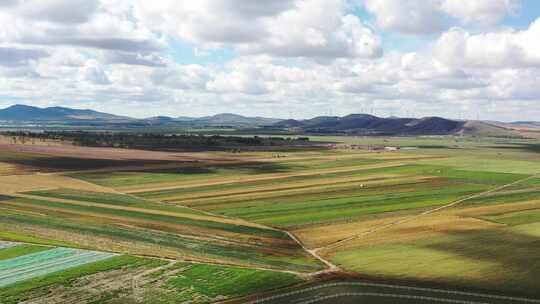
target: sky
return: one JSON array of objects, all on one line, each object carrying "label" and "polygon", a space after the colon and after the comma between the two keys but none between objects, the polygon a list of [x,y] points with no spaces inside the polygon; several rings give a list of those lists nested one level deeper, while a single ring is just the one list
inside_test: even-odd
[{"label": "sky", "polygon": [[202,116],[220,113],[235,113],[244,115],[302,119],[323,115],[345,115],[353,113],[409,117],[441,116],[449,118],[511,121],[540,120],[540,0],[174,0],[0,0],[0,107],[21,104],[43,107],[60,106],[91,109],[142,118],[159,115],[176,116]]}]

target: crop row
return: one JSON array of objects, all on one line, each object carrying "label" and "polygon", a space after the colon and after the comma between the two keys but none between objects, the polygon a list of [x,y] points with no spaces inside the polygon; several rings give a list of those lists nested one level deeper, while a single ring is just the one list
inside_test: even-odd
[{"label": "crop row", "polygon": [[[183,258],[188,257],[199,260],[223,260],[233,264],[262,266],[283,269],[293,269],[301,271],[317,270],[322,267],[298,247],[283,248],[278,246],[270,247],[245,245],[238,243],[226,243],[217,241],[213,242],[183,237],[177,234],[162,232],[150,229],[143,229],[112,225],[91,225],[77,220],[46,218],[36,216],[15,214],[0,215],[0,223],[12,227],[33,227],[44,233],[48,231],[64,231],[69,234],[76,234],[81,242],[92,244],[92,248],[103,250],[102,243],[109,244],[115,244],[119,242],[130,245],[131,251],[141,254],[159,256],[163,250],[167,252],[166,257],[177,258]],[[141,244],[151,246],[151,251],[138,248]]]},{"label": "crop row", "polygon": [[82,265],[99,261],[115,256],[115,254],[64,248],[53,249],[6,260],[0,262],[0,287],[6,286],[36,277],[75,267]]},{"label": "crop row", "polygon": [[[178,225],[190,226],[197,228],[209,229],[226,232],[279,238],[284,239],[288,238],[287,234],[278,231],[256,227],[230,224],[222,222],[197,219],[198,220],[187,217],[183,217],[180,213],[176,216],[162,214],[148,213],[141,211],[136,211],[90,205],[31,199],[22,198],[15,200],[15,203],[36,206],[40,206],[52,208],[60,208],[69,211],[76,211],[86,213],[93,213],[111,216],[122,217],[128,220],[133,220],[154,221],[160,223],[168,223]],[[47,195],[46,192],[41,195]]]}]

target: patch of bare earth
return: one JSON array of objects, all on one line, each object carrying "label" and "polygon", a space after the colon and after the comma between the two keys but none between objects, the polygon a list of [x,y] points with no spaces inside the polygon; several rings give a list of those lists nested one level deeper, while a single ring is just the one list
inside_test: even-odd
[{"label": "patch of bare earth", "polygon": [[[87,303],[96,301],[105,298],[131,297],[138,299],[148,290],[152,290],[159,287],[177,272],[167,272],[166,269],[172,266],[175,262],[171,262],[163,266],[151,268],[142,267],[136,268],[125,268],[117,270],[102,272],[77,279],[70,287],[58,286],[51,289],[44,295],[36,294],[32,299],[22,303],[29,304],[54,304],[77,303]],[[150,275],[163,271],[163,275],[153,277]]]},{"label": "patch of bare earth", "polygon": [[80,180],[64,176],[56,175],[46,175],[36,174],[34,175],[20,175],[0,176],[0,193],[5,194],[13,194],[19,192],[23,192],[64,188],[78,189],[87,191],[104,192],[111,193],[110,189],[93,184]]},{"label": "patch of bare earth", "polygon": [[28,145],[0,144],[0,150],[5,151],[24,153],[30,153],[56,156],[85,158],[92,159],[123,160],[157,160],[180,161],[220,160],[235,160],[236,158],[202,152],[193,153],[177,152],[167,152],[129,149],[111,148],[87,147],[68,145],[57,145],[53,146],[37,145]]}]

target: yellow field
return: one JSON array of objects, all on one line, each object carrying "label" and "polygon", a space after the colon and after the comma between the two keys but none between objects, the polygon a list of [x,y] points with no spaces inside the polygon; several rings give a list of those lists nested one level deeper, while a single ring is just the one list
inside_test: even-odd
[{"label": "yellow field", "polygon": [[68,188],[102,192],[116,192],[108,188],[89,183],[81,180],[61,175],[51,174],[33,174],[29,175],[20,175],[0,176],[0,194],[12,194],[20,192],[24,192],[40,190],[44,190],[62,188]]}]

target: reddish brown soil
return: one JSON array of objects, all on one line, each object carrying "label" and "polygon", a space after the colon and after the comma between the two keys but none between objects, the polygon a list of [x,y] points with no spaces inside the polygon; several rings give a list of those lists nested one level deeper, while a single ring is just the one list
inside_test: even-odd
[{"label": "reddish brown soil", "polygon": [[13,152],[39,154],[55,156],[95,159],[120,160],[162,160],[173,161],[197,161],[212,160],[219,161],[234,160],[236,158],[220,156],[210,153],[205,153],[167,152],[139,150],[111,148],[103,148],[83,147],[66,145],[58,146],[22,145],[4,144],[0,144],[0,150]]}]

